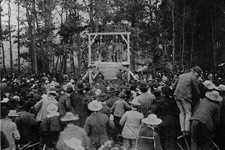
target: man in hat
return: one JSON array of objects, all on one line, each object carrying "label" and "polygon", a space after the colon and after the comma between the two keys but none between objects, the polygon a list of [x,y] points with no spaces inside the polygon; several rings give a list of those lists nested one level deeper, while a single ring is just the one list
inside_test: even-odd
[{"label": "man in hat", "polygon": [[135,147],[135,141],[137,137],[139,128],[140,128],[141,122],[141,121],[144,117],[143,114],[138,111],[137,107],[141,104],[135,101],[132,101],[131,103],[133,107],[132,106],[132,110],[128,111],[124,114],[123,115],[120,121],[120,125],[123,126],[122,134],[123,138],[123,144],[124,148],[128,150],[129,149],[134,149]]},{"label": "man in hat", "polygon": [[210,91],[206,92],[205,97],[200,102],[196,110],[191,118],[191,149],[194,150],[206,150],[210,148],[210,143],[212,146],[212,141],[211,141],[215,132],[216,127],[219,125],[220,114],[220,110],[222,99],[218,91],[212,90],[214,91]]},{"label": "man in hat", "polygon": [[71,111],[72,111],[71,100],[71,95],[73,92],[73,88],[71,87],[67,87],[65,93],[61,94],[61,96],[59,98],[59,112],[61,116],[64,116],[66,112]]},{"label": "man in hat", "polygon": [[156,98],[149,90],[147,84],[141,84],[140,87],[140,92],[142,93],[133,100],[138,101],[136,102],[140,103],[141,112],[144,114],[145,117],[146,115],[150,110],[150,108],[153,102]]},{"label": "man in hat", "polygon": [[107,115],[99,111],[103,108],[102,103],[95,100],[88,104],[88,108],[91,112],[92,111],[91,115],[88,117],[85,123],[84,128],[88,135],[91,141],[93,150],[98,148],[108,140],[108,135],[107,131],[109,123],[109,119]]},{"label": "man in hat", "polygon": [[54,90],[56,89],[50,89],[47,93],[47,95],[43,95],[41,100],[37,102],[34,106],[35,111],[37,112],[36,121],[38,122],[43,121],[46,117],[47,119],[47,111],[48,105],[53,104],[57,106],[58,108],[58,100],[57,102],[56,98],[58,95],[58,93]]},{"label": "man in hat", "polygon": [[89,150],[90,146],[90,141],[87,135],[87,134],[84,129],[74,124],[74,122],[79,120],[79,116],[77,115],[75,115],[71,112],[66,112],[66,114],[61,118],[61,122],[65,124],[66,124],[66,126],[63,131],[60,132],[60,135],[56,146],[57,150],[77,150],[79,147],[80,149],[78,150]]},{"label": "man in hat", "polygon": [[83,127],[86,119],[87,117],[88,112],[87,105],[87,98],[85,94],[84,96],[83,89],[84,91],[83,84],[81,83],[82,82],[78,83],[77,87],[77,91],[72,93],[70,97],[71,101],[72,112],[75,114],[78,114],[80,117],[80,121],[79,119],[78,125],[81,127]]},{"label": "man in hat", "polygon": [[200,98],[199,83],[198,78],[201,74],[202,71],[200,67],[196,66],[197,67],[193,67],[190,72],[186,73],[180,75],[178,80],[176,86],[174,94],[175,99],[180,112],[179,116],[180,120],[180,125],[183,135],[189,135],[190,129],[190,120],[192,108],[192,104],[194,100],[195,101]]},{"label": "man in hat", "polygon": [[217,131],[216,138],[217,142],[220,147],[220,149],[224,149],[225,147],[225,141],[224,143],[225,135],[225,127],[224,129],[225,125],[225,85],[220,84],[218,87],[218,89],[220,93],[221,97],[223,97],[223,101],[221,103],[220,119],[220,123],[218,128]]},{"label": "man in hat", "polygon": [[[2,106],[0,112],[1,110],[0,118],[1,116],[0,120],[1,124],[0,132],[1,130],[5,135],[9,143],[9,147],[5,150],[11,150],[16,149],[15,140],[19,140],[20,139],[20,135],[16,125],[12,120],[7,117],[8,112],[8,108],[6,106]],[[14,112],[16,111],[11,111],[11,113],[9,114],[11,117],[16,116],[18,115]]]}]

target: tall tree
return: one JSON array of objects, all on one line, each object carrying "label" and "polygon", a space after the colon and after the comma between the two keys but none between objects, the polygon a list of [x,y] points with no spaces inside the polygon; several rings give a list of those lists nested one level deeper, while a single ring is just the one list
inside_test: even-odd
[{"label": "tall tree", "polygon": [[12,46],[12,42],[11,27],[11,0],[8,0],[8,25],[9,39],[9,44],[10,58],[10,67],[12,73],[13,70],[13,57]]},{"label": "tall tree", "polygon": [[18,59],[17,57],[18,61],[18,70],[20,73],[20,64],[21,66],[20,61],[20,3],[18,0],[17,5],[17,45]]}]

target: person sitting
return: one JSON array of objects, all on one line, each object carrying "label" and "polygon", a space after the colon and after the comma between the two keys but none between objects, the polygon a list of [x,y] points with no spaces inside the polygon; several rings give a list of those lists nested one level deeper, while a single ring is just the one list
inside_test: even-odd
[{"label": "person sitting", "polygon": [[91,141],[91,147],[92,149],[96,149],[100,147],[105,142],[109,139],[108,136],[107,130],[109,126],[109,119],[107,115],[100,112],[103,106],[102,105],[100,101],[99,103],[96,99],[88,104],[88,108],[91,112],[92,111],[91,115],[87,118],[85,123],[84,128]]}]

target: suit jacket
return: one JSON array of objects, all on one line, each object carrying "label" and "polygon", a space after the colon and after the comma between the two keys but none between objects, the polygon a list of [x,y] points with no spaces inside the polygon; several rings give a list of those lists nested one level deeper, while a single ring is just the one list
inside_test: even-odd
[{"label": "suit jacket", "polygon": [[188,72],[190,73],[185,73],[179,76],[179,77],[174,94],[175,98],[179,100],[183,100],[187,101],[191,103],[193,99],[194,98],[198,98],[200,97],[199,82],[197,78],[196,78],[192,72]]}]

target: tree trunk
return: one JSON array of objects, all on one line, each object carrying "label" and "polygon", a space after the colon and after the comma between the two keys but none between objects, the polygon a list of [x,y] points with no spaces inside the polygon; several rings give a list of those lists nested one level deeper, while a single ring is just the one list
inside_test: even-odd
[{"label": "tree trunk", "polygon": [[9,38],[9,43],[10,57],[10,67],[12,73],[13,71],[13,57],[12,46],[12,42],[11,27],[11,0],[8,0],[8,24]]},{"label": "tree trunk", "polygon": [[2,42],[2,37],[3,39],[2,34],[2,24],[1,15],[2,17],[1,11],[2,7],[1,6],[2,0],[0,0],[0,46],[2,51],[0,53],[2,52],[2,60],[3,70],[4,74],[6,70],[5,61],[5,55],[4,46]]},{"label": "tree trunk", "polygon": [[216,28],[215,13],[215,7],[211,8],[214,10],[212,10],[211,19],[211,31],[212,45],[212,57],[213,55],[212,60],[212,70],[214,73],[216,66],[217,62],[216,61],[216,54],[217,56],[216,47]]},{"label": "tree trunk", "polygon": [[175,35],[176,37],[175,32],[175,6],[173,6],[172,9],[171,13],[172,17],[172,55],[173,59],[172,57],[173,61],[172,59],[173,65],[174,67],[175,65],[175,37],[176,39]]},{"label": "tree trunk", "polygon": [[17,8],[17,16],[18,14],[17,23],[17,28],[18,26],[17,31],[17,43],[18,57],[18,72],[20,72],[20,4],[18,1]]},{"label": "tree trunk", "polygon": [[191,32],[191,47],[190,51],[191,49],[190,56],[190,63],[189,67],[191,68],[193,63],[193,59],[194,45],[194,30],[195,22],[193,22]]},{"label": "tree trunk", "polygon": [[[34,62],[34,73],[37,74],[38,73],[37,58],[37,50],[35,44],[35,21],[36,20],[32,19],[32,40],[31,40],[32,42],[33,56],[34,61],[33,59]],[[35,0],[33,0],[32,5],[32,10],[33,14],[32,12],[32,18],[35,18],[35,13],[34,12],[36,11],[35,6]]]},{"label": "tree trunk", "polygon": [[183,11],[182,24],[182,46],[181,59],[182,69],[184,69],[184,59],[185,45],[185,0],[184,1]]}]

